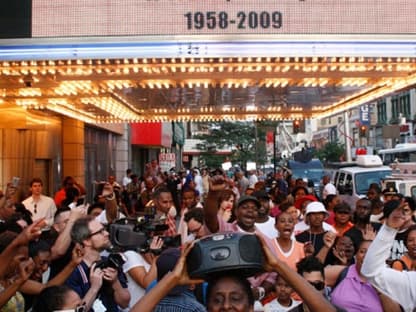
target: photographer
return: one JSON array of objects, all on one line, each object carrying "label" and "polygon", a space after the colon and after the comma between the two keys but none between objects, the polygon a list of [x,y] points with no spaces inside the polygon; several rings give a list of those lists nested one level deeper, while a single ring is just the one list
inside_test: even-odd
[{"label": "photographer", "polygon": [[120,267],[116,268],[105,265],[100,267],[98,264],[99,260],[107,260],[101,257],[99,253],[110,247],[109,234],[103,225],[91,217],[87,216],[79,219],[75,222],[71,230],[71,237],[74,243],[80,246],[84,255],[82,261],[72,273],[66,282],[69,287],[76,291],[86,304],[86,310],[89,311],[92,307],[98,310],[119,311],[119,306],[124,309],[128,306],[130,299],[130,295],[127,289],[126,279]]},{"label": "photographer", "polygon": [[125,251],[124,254],[126,261],[123,265],[123,270],[127,277],[128,284],[128,288],[131,298],[129,308],[139,300],[145,293],[147,288],[153,280],[154,281],[157,277],[157,269],[156,264],[157,256],[151,250],[160,250],[163,245],[163,240],[156,236],[153,238],[149,248],[149,252],[141,253],[131,250]]}]

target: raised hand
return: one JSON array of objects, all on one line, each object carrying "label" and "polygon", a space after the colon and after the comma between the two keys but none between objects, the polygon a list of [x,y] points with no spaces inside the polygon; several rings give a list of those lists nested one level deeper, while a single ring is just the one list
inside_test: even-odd
[{"label": "raised hand", "polygon": [[323,237],[324,244],[327,248],[331,248],[334,245],[336,237],[336,234],[330,231],[329,231],[325,233]]},{"label": "raised hand", "polygon": [[265,258],[264,269],[267,271],[274,271],[276,266],[279,264],[279,261],[269,248],[264,238],[261,234],[256,234],[256,235],[259,240],[262,247],[263,253]]},{"label": "raised hand", "polygon": [[188,274],[186,263],[186,259],[189,253],[193,247],[194,245],[194,241],[190,242],[188,242],[183,245],[181,251],[181,255],[177,262],[177,263],[172,273],[175,277],[177,280],[177,284],[180,285],[198,284],[204,282],[204,280],[200,279],[191,279]]},{"label": "raised hand", "polygon": [[375,230],[371,224],[367,224],[364,230],[362,230],[363,239],[371,241],[375,239],[376,235],[377,234]]},{"label": "raised hand", "polygon": [[216,175],[210,178],[209,179],[209,190],[212,191],[218,191],[226,189],[229,186],[225,177],[221,175]]},{"label": "raised hand", "polygon": [[22,245],[26,245],[27,244],[31,241],[36,239],[40,236],[42,232],[42,228],[44,228],[47,224],[47,223],[44,218],[36,221],[29,226],[24,229],[16,238],[17,242]]},{"label": "raised hand", "polygon": [[17,278],[23,280],[21,281],[25,281],[28,280],[31,275],[32,274],[35,267],[35,266],[34,262],[32,258],[26,258],[22,257],[18,259],[19,263],[18,270],[18,276]]},{"label": "raised hand", "polygon": [[346,265],[348,264],[348,260],[346,256],[344,251],[342,250],[338,250],[335,246],[332,251],[333,251],[333,255],[339,260],[342,265]]},{"label": "raised hand", "polygon": [[398,229],[405,223],[406,219],[405,220],[405,215],[403,212],[403,206],[405,205],[401,205],[393,211],[388,217],[386,221],[386,223],[388,226],[393,228]]}]

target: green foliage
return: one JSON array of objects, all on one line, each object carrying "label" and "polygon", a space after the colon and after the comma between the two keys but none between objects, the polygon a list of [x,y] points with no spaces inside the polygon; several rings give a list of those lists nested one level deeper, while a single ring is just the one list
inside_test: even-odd
[{"label": "green foliage", "polygon": [[322,148],[318,150],[315,150],[314,157],[320,158],[319,159],[323,162],[336,162],[340,161],[341,155],[342,157],[345,153],[345,148],[344,144],[340,144],[337,140],[337,142],[329,142]]},{"label": "green foliage", "polygon": [[[215,148],[203,153],[200,158],[205,165],[211,167],[218,167],[225,160],[224,156],[214,154],[216,150],[226,147],[231,148],[232,153],[229,157],[233,164],[239,164],[243,169],[245,166],[247,161],[256,161],[259,166],[265,164],[267,159],[265,139],[267,128],[274,126],[267,122],[218,122],[214,123],[210,123],[210,134],[197,136],[195,138],[202,140],[205,145],[210,147],[215,146]],[[257,142],[256,139],[256,126],[257,128]]]}]

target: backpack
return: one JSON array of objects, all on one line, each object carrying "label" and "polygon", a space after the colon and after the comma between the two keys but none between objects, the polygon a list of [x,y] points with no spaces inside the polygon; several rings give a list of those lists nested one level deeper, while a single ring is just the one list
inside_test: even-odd
[{"label": "backpack", "polygon": [[335,283],[332,288],[332,290],[336,288],[342,281],[346,276],[348,272],[349,266],[348,266],[344,268],[340,273]]}]

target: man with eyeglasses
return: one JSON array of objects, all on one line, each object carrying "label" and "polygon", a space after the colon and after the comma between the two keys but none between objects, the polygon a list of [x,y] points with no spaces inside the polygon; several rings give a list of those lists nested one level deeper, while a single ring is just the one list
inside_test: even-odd
[{"label": "man with eyeglasses", "polygon": [[207,234],[204,225],[204,216],[203,209],[201,208],[193,208],[184,215],[184,221],[186,222],[188,230],[188,236],[185,241],[190,241],[201,238]]},{"label": "man with eyeglasses", "polygon": [[[329,297],[329,293],[326,287],[325,282],[324,269],[324,265],[316,258],[312,256],[307,256],[297,263],[297,270],[299,274],[324,296],[328,299]],[[288,311],[293,312],[297,312],[310,311],[306,305],[307,304],[303,303]]]},{"label": "man with eyeglasses", "polygon": [[90,216],[87,216],[76,220],[71,230],[71,235],[72,241],[82,247],[83,254],[83,260],[73,272],[66,282],[69,287],[79,294],[86,306],[88,312],[91,308],[104,309],[108,311],[120,311],[120,308],[126,308],[130,300],[130,294],[127,288],[126,278],[122,271],[122,268],[104,267],[96,267],[97,262],[102,259],[100,253],[111,246],[109,238],[109,234],[104,226]]}]

